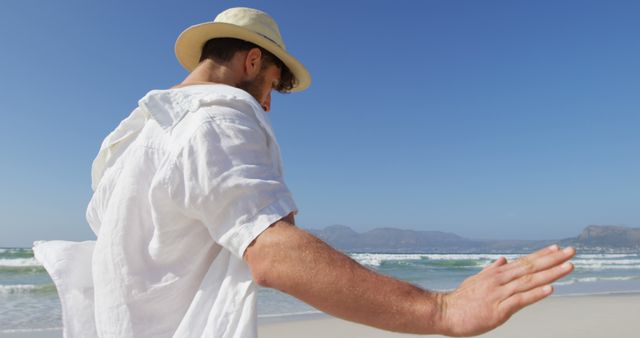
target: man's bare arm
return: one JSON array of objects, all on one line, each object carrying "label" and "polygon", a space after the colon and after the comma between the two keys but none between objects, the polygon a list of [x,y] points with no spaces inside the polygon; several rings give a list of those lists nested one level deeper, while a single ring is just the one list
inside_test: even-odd
[{"label": "man's bare arm", "polygon": [[552,282],[570,273],[574,267],[560,265],[576,254],[573,249],[561,250],[556,246],[547,248],[508,264],[503,258],[498,260],[478,274],[464,281],[459,288],[450,293],[434,293],[393,278],[379,274],[362,266],[347,256],[335,250],[322,241],[294,225],[293,216],[288,216],[265,230],[245,251],[244,259],[248,264],[257,283],[263,286],[277,289],[289,294],[333,316],[387,330],[408,333],[466,336],[480,334],[501,325],[515,312],[549,295],[552,291],[546,287]]}]

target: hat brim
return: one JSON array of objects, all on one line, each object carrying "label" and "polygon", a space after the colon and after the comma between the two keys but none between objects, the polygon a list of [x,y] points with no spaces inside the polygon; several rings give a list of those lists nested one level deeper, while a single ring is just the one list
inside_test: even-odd
[{"label": "hat brim", "polygon": [[269,39],[250,30],[235,25],[224,23],[209,22],[196,25],[190,27],[181,33],[176,42],[175,47],[176,56],[183,67],[190,71],[196,68],[199,63],[200,56],[205,43],[209,40],[215,38],[235,38],[251,42],[267,50],[273,54],[285,64],[293,74],[297,81],[296,85],[292,88],[291,92],[297,92],[308,88],[311,82],[310,74],[302,64],[295,58],[288,53],[280,46]]}]

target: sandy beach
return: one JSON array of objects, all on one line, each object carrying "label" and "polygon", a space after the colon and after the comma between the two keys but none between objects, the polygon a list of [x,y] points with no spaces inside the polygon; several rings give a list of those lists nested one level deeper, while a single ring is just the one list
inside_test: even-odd
[{"label": "sandy beach", "polygon": [[[589,338],[633,338],[638,337],[640,330],[640,294],[619,294],[615,295],[599,295],[551,297],[522,311],[501,327],[479,337],[494,338],[568,338],[572,337]],[[318,338],[322,337],[343,338],[365,337],[370,338],[387,338],[418,337],[418,335],[402,334],[384,331],[330,317],[265,324],[259,325],[259,338]],[[0,338],[38,338],[61,337],[61,330],[49,331],[1,333]]]},{"label": "sandy beach", "polygon": [[[634,338],[640,336],[640,294],[620,294],[601,296],[573,296],[551,297],[524,310],[514,316],[506,324],[491,332],[480,336],[488,338],[556,338],[562,337],[599,338]],[[333,318],[263,325],[259,328],[260,338],[296,338],[300,337],[313,338],[317,337],[346,338],[360,337],[373,338],[386,338],[419,337],[418,335],[399,334],[371,328],[361,325]]]}]

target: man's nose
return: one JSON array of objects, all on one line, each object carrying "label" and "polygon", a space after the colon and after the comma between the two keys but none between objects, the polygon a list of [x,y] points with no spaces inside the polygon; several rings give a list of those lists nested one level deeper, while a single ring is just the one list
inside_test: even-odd
[{"label": "man's nose", "polygon": [[271,91],[266,98],[262,103],[262,107],[265,112],[269,112],[270,111],[271,97]]}]

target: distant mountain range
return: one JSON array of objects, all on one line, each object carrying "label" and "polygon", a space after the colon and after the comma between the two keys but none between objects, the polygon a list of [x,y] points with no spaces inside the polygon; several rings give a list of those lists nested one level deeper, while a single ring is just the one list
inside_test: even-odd
[{"label": "distant mountain range", "polygon": [[594,251],[609,251],[613,250],[626,251],[635,251],[640,252],[640,228],[634,228],[619,226],[605,226],[591,225],[584,229],[582,233],[577,237],[565,239],[560,242],[561,245],[570,245],[575,246],[579,249]]},{"label": "distant mountain range", "polygon": [[587,226],[579,236],[570,238],[551,240],[480,240],[468,239],[452,233],[436,231],[421,231],[392,228],[378,228],[363,233],[359,233],[345,225],[335,225],[320,229],[306,229],[335,248],[347,252],[419,253],[522,253],[529,252],[553,243],[557,243],[563,246],[571,245],[577,248],[581,253],[640,252],[640,228],[634,228],[618,226],[595,225]]}]

